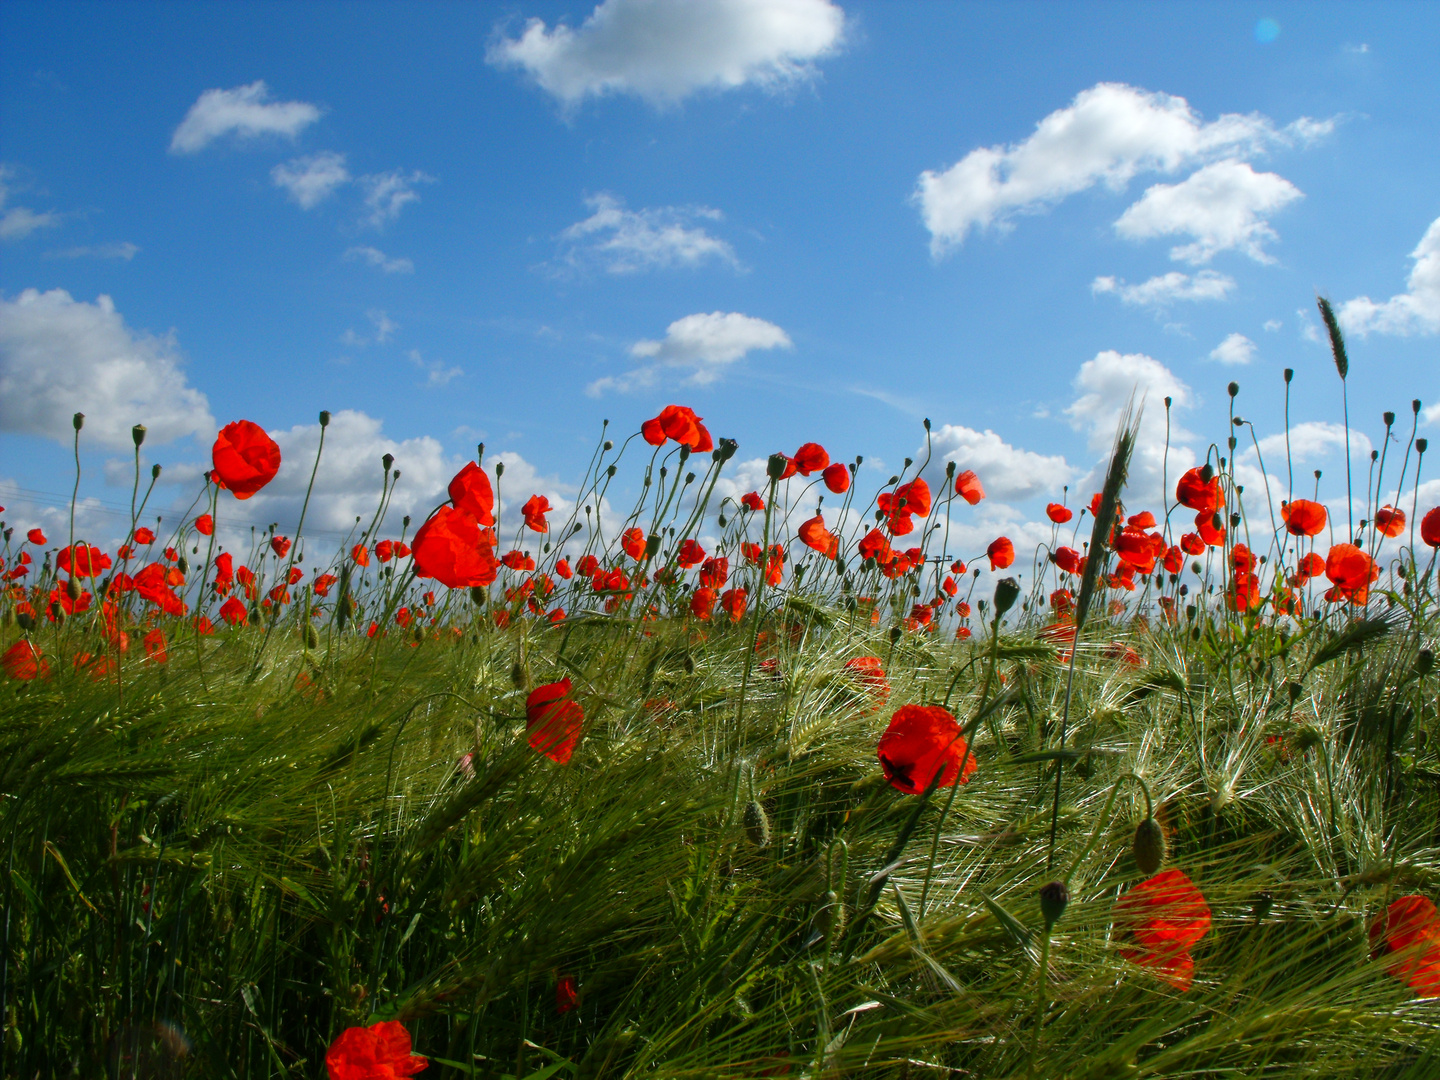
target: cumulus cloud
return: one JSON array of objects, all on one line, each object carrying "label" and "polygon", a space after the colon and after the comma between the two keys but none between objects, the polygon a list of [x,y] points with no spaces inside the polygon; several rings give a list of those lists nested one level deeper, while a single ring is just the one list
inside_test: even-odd
[{"label": "cumulus cloud", "polygon": [[[1081,365],[1073,384],[1078,396],[1064,411],[1074,428],[1085,433],[1090,450],[1106,455],[1097,461],[1081,485],[1082,491],[1100,490],[1120,417],[1131,396],[1137,406],[1144,405],[1135,453],[1132,459],[1127,499],[1134,505],[1160,506],[1164,476],[1176,477],[1193,463],[1196,455],[1184,445],[1195,438],[1176,422],[1174,412],[1192,406],[1191,388],[1161,362],[1145,354],[1125,354],[1106,349]],[[1167,441],[1166,396],[1173,400],[1168,436],[1169,447],[1168,464],[1165,449]]]},{"label": "cumulus cloud", "polygon": [[701,89],[725,90],[753,83],[769,90],[815,77],[814,62],[840,49],[846,20],[842,9],[827,0],[603,0],[577,30],[558,22],[552,29],[538,18],[530,20],[519,38],[498,37],[486,53],[490,64],[524,69],[541,88],[568,107],[592,95],[632,94],[658,105],[674,103]]},{"label": "cumulus cloud", "polygon": [[1235,332],[1227,336],[1209,355],[1211,359],[1226,365],[1247,365],[1253,358],[1256,348],[1255,343],[1242,334]]},{"label": "cumulus cloud", "polygon": [[[937,491],[945,490],[944,472],[946,462],[955,461],[958,472],[971,469],[980,477],[988,498],[1000,501],[1019,500],[1057,491],[1074,477],[1074,471],[1061,456],[1043,455],[1012,446],[991,430],[980,431],[960,425],[946,424],[933,430],[931,438],[932,461],[926,475]],[[923,461],[924,446],[918,451]]]},{"label": "cumulus cloud", "polygon": [[1264,264],[1275,260],[1263,250],[1263,242],[1278,238],[1266,218],[1303,195],[1292,183],[1274,173],[1256,173],[1249,164],[1233,159],[1205,166],[1177,185],[1158,184],[1147,189],[1142,198],[1127,209],[1114,225],[1119,234],[1133,240],[1166,235],[1189,235],[1195,241],[1171,249],[1172,260],[1204,264],[1220,251],[1235,249]]},{"label": "cumulus cloud", "polygon": [[417,184],[434,182],[435,178],[415,169],[407,175],[402,169],[379,174],[363,176],[358,180],[366,192],[364,201],[367,213],[362,222],[379,229],[397,218],[404,206],[419,200],[419,195],[414,189]]},{"label": "cumulus cloud", "polygon": [[388,257],[380,250],[372,246],[353,246],[344,253],[344,259],[348,262],[358,261],[387,273],[413,273],[414,265],[411,259],[402,257],[392,258]]},{"label": "cumulus cloud", "polygon": [[630,349],[633,357],[654,362],[623,376],[601,378],[587,387],[587,393],[594,397],[607,390],[624,390],[653,385],[663,367],[688,369],[687,383],[706,386],[719,379],[726,368],[752,351],[793,347],[790,338],[779,326],[761,319],[734,312],[728,313],[716,312],[691,314],[670,324],[663,340],[641,340]]},{"label": "cumulus cloud", "polygon": [[227,135],[248,139],[271,135],[292,139],[320,118],[321,110],[315,105],[298,101],[273,101],[266,83],[262,80],[248,85],[227,89],[211,89],[202,93],[173,133],[169,149],[172,154],[190,154],[200,151],[214,141]]},{"label": "cumulus cloud", "polygon": [[[1343,463],[1346,432],[1343,424],[1318,421],[1309,421],[1293,425],[1290,429],[1288,442],[1291,461],[1295,464],[1310,464],[1325,460],[1338,452]],[[1273,460],[1278,457],[1283,460],[1287,447],[1286,434],[1282,432],[1261,438],[1258,443],[1261,453]],[[1349,433],[1352,459],[1368,459],[1372,446],[1369,437],[1359,430],[1351,429]]]},{"label": "cumulus cloud", "polygon": [[1139,284],[1131,285],[1113,276],[1099,276],[1092,282],[1091,289],[1094,294],[1114,294],[1126,305],[1164,309],[1176,302],[1194,302],[1210,300],[1225,300],[1236,284],[1232,277],[1210,270],[1204,270],[1192,276],[1176,271],[1150,278]]},{"label": "cumulus cloud", "polygon": [[621,200],[607,192],[586,199],[592,215],[566,229],[560,237],[571,244],[564,259],[574,268],[594,262],[611,273],[620,274],[677,266],[694,267],[713,260],[740,267],[732,246],[693,223],[698,219],[717,221],[722,217],[719,211],[704,207],[659,207],[634,211],[626,209]]},{"label": "cumulus cloud", "polygon": [[42,257],[46,259],[65,259],[86,258],[111,259],[129,261],[142,249],[132,242],[116,242],[105,244],[73,247],[47,252]]},{"label": "cumulus cloud", "polygon": [[1383,302],[1374,302],[1367,295],[1344,302],[1337,317],[1347,331],[1364,336],[1371,332],[1405,336],[1413,334],[1434,334],[1440,331],[1440,218],[1436,218],[1409,257],[1415,261],[1408,280],[1408,291]]},{"label": "cumulus cloud", "polygon": [[173,334],[160,337],[132,331],[105,294],[92,304],[75,300],[65,290],[40,291],[28,288],[12,301],[0,297],[0,430],[43,435],[67,444],[74,435],[70,420],[76,411],[86,413],[84,440],[122,449],[131,446],[131,427],[144,422],[151,443],[162,443],[186,435],[207,436],[216,429],[204,394],[188,385]]},{"label": "cumulus cloud", "polygon": [[15,172],[7,166],[0,166],[0,241],[11,241],[23,239],[38,229],[52,227],[60,224],[61,216],[53,211],[37,212],[27,207],[7,205],[13,188],[10,183]]},{"label": "cumulus cloud", "polygon": [[310,209],[327,199],[337,189],[351,180],[344,155],[330,151],[323,151],[278,164],[271,169],[271,177],[275,186],[286,190],[290,198],[303,209]]},{"label": "cumulus cloud", "polygon": [[1121,192],[1135,175],[1148,172],[1169,173],[1216,158],[1251,156],[1270,146],[1309,142],[1326,134],[1333,124],[1304,118],[1281,130],[1261,114],[1226,114],[1208,123],[1183,98],[1116,83],[1101,83],[1080,93],[1071,104],[1042,119],[1031,136],[1020,143],[977,148],[946,170],[922,172],[915,196],[931,238],[931,250],[936,256],[963,242],[972,228],[1008,227],[1015,215],[1040,212],[1068,197],[1100,184]]}]

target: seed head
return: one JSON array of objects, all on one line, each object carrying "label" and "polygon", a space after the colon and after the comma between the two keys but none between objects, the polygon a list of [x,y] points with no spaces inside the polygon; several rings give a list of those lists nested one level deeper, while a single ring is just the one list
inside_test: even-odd
[{"label": "seed head", "polygon": [[141,424],[137,424],[132,427],[132,441],[137,449],[143,444],[147,431],[145,425]]},{"label": "seed head", "polygon": [[72,422],[74,429],[77,433],[82,429],[85,417],[85,414],[81,412],[77,412],[73,415]]},{"label": "seed head", "polygon": [[751,800],[747,804],[743,813],[743,824],[749,843],[758,850],[767,847],[770,841],[770,821],[762,804],[756,800]]},{"label": "seed head", "polygon": [[327,410],[321,410],[319,414],[319,424],[322,429],[328,427],[331,419],[331,413]]},{"label": "seed head", "polygon": [[392,468],[394,461],[394,456],[388,452],[382,455],[382,468],[384,472],[388,473]]},{"label": "seed head", "polygon": [[1020,595],[1021,589],[1015,578],[1007,577],[997,582],[994,594],[994,602],[996,618],[1002,617],[1013,605]]},{"label": "seed head", "polygon": [[1133,842],[1133,851],[1137,866],[1147,878],[1159,871],[1167,856],[1167,844],[1163,829],[1155,818],[1147,817],[1140,822],[1136,829]]},{"label": "seed head", "polygon": [[1052,881],[1041,887],[1039,893],[1040,905],[1042,916],[1048,929],[1058,922],[1067,907],[1069,898],[1068,890],[1065,884],[1059,881]]}]

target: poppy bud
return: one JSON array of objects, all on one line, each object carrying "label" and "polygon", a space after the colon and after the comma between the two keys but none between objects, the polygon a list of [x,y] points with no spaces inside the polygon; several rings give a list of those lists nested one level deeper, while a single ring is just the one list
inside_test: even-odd
[{"label": "poppy bud", "polygon": [[153,464],[151,472],[152,479],[157,480],[161,474],[162,469],[160,464]]},{"label": "poppy bud", "polygon": [[[607,467],[607,475],[612,478],[616,475],[618,468],[614,463]],[[497,463],[497,478],[500,472],[499,467],[501,463]],[[587,513],[589,509],[587,505]]]},{"label": "poppy bud", "polygon": [[1200,475],[1202,482],[1207,485],[1213,480],[1215,473],[1213,466],[1207,461],[1202,467]]},{"label": "poppy bud", "polygon": [[1292,704],[1297,701],[1303,692],[1303,686],[1298,682],[1292,681],[1287,684],[1289,697]]},{"label": "poppy bud", "polygon": [[946,474],[947,480],[953,479],[956,471],[956,462],[952,461],[947,462],[946,469]]},{"label": "poppy bud", "polygon": [[1020,594],[1020,586],[1014,577],[1007,577],[997,582],[994,594],[994,605],[997,619],[1002,617],[1013,605]]},{"label": "poppy bud", "polygon": [[511,679],[512,683],[518,689],[523,689],[527,683],[524,667],[518,659],[512,666],[511,673]]},{"label": "poppy bud", "polygon": [[679,453],[679,461],[682,465],[687,460],[691,453],[691,449],[688,445],[682,444]]},{"label": "poppy bud", "polygon": [[71,601],[78,601],[81,594],[81,589],[78,580],[73,576],[68,579],[66,586],[67,594]]},{"label": "poppy bud", "polygon": [[1434,667],[1434,652],[1430,649],[1423,649],[1418,653],[1415,665],[1415,671],[1418,676],[1423,677],[1429,673]]},{"label": "poppy bud", "polygon": [[417,622],[413,632],[413,640],[417,645],[423,642],[424,636],[423,626]]},{"label": "poppy bud", "polygon": [[834,565],[836,572],[843,575],[846,569],[846,565],[844,559],[840,557],[837,557]]},{"label": "poppy bud", "polygon": [[767,813],[759,801],[751,800],[746,806],[743,815],[743,825],[749,841],[757,849],[762,849],[768,846],[770,839],[770,823]]},{"label": "poppy bud", "polygon": [[694,482],[696,478],[696,474],[692,471],[686,473],[685,479],[685,483],[689,484]]},{"label": "poppy bud", "polygon": [[715,453],[719,455],[716,459],[721,462],[728,461],[736,452],[738,448],[738,443],[735,439],[722,438]]},{"label": "poppy bud", "polygon": [[387,452],[382,457],[382,468],[384,472],[389,472],[394,462],[394,456]]},{"label": "poppy bud", "polygon": [[812,929],[828,947],[833,947],[833,944],[843,932],[846,924],[846,910],[837,893],[833,890],[827,890],[823,895],[820,906],[817,910],[812,921]]},{"label": "poppy bud", "polygon": [[1068,904],[1069,897],[1066,885],[1058,881],[1051,881],[1040,888],[1039,895],[1041,912],[1047,929],[1053,926],[1062,916]]},{"label": "poppy bud", "polygon": [[902,631],[899,626],[891,627],[890,636],[892,643],[896,642],[900,639]]},{"label": "poppy bud", "polygon": [[177,566],[182,574],[188,573],[188,559],[181,554],[177,562]]},{"label": "poppy bud", "polygon": [[767,464],[767,475],[770,479],[778,481],[783,475],[786,470],[788,463],[788,458],[783,454],[772,454],[769,458]]},{"label": "poppy bud", "polygon": [[35,623],[33,616],[29,613],[24,611],[15,613],[16,621],[21,630],[27,633],[34,629]]},{"label": "poppy bud", "polygon": [[1241,522],[1241,516],[1238,512],[1230,514],[1230,523],[1232,527],[1238,527]]},{"label": "poppy bud", "polygon": [[480,586],[471,586],[469,591],[472,602],[478,605],[483,605],[488,595],[486,589]]},{"label": "poppy bud", "polygon": [[1415,445],[1418,453],[1423,454],[1428,448],[1428,439],[1422,437],[1415,440]]},{"label": "poppy bud", "polygon": [[646,558],[653,559],[659,551],[662,539],[661,535],[653,535],[647,538],[645,551],[646,553]]},{"label": "poppy bud", "polygon": [[81,412],[77,412],[73,415],[72,422],[74,429],[77,433],[82,429],[85,417],[85,415]]},{"label": "poppy bud", "polygon": [[1167,395],[1164,400],[1165,407],[1168,409],[1172,407],[1173,400],[1171,396]]},{"label": "poppy bud", "polygon": [[137,449],[143,444],[147,430],[144,424],[137,424],[132,427],[132,441]]},{"label": "poppy bud", "polygon": [[313,650],[319,648],[319,641],[318,634],[315,628],[312,624],[307,623],[304,628],[304,632],[303,636],[306,647]]},{"label": "poppy bud", "polygon": [[683,667],[687,675],[689,674],[693,674],[695,666],[693,659],[688,653],[684,658],[683,663]]},{"label": "poppy bud", "polygon": [[727,519],[722,513],[718,518],[718,523],[719,527],[724,528],[727,524]]},{"label": "poppy bud", "polygon": [[1133,849],[1136,865],[1147,878],[1157,873],[1167,857],[1167,844],[1163,829],[1155,818],[1147,817],[1140,822],[1136,829],[1133,842]]},{"label": "poppy bud", "polygon": [[606,440],[603,444],[602,449],[604,452],[608,452],[612,450],[614,446],[613,440]]},{"label": "poppy bud", "polygon": [[328,427],[332,416],[328,410],[321,410],[318,418],[321,429]]},{"label": "poppy bud", "polygon": [[1228,391],[1229,395],[1232,399],[1238,395],[1239,387],[1238,382],[1231,381],[1228,385]]}]

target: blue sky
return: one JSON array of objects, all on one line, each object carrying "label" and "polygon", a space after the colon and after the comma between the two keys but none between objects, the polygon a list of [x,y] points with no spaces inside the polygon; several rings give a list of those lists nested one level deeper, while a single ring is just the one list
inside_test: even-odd
[{"label": "blue sky", "polygon": [[[393,451],[406,477],[396,508],[422,512],[478,439],[506,456],[513,482],[564,500],[580,477],[604,417],[624,436],[670,401],[691,405],[749,461],[816,439],[840,459],[866,454],[865,487],[877,486],[922,444],[929,416],[942,454],[980,473],[992,496],[975,511],[976,541],[1005,529],[1022,538],[1066,482],[1087,493],[1129,387],[1151,395],[1136,498],[1158,499],[1164,394],[1176,397],[1169,476],[1225,438],[1226,382],[1262,440],[1282,433],[1282,368],[1295,368],[1292,409],[1309,469],[1343,475],[1338,383],[1313,312],[1317,290],[1341,308],[1352,340],[1351,413],[1357,456],[1379,442],[1383,409],[1409,419],[1411,398],[1440,403],[1440,10],[1429,4],[973,4],[780,1],[454,4],[43,4],[14,0],[0,8],[0,391],[0,500],[10,524],[56,523],[71,480],[69,414],[83,408],[88,527],[99,536],[130,493],[129,425],[150,426],[144,459],[166,465],[158,506],[189,504],[216,425],[244,416],[278,434],[288,465],[271,491],[236,511],[257,523],[294,516],[322,407],[335,411],[315,521],[334,532],[372,505],[380,453]],[[1440,409],[1426,408],[1422,433],[1440,437]]]}]

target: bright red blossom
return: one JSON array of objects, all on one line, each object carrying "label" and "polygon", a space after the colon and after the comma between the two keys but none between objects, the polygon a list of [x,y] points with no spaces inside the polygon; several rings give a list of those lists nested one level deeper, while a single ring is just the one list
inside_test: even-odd
[{"label": "bright red blossom", "polygon": [[1341,543],[1333,546],[1326,557],[1325,575],[1335,586],[1325,594],[1328,601],[1346,600],[1352,603],[1363,604],[1368,600],[1368,586],[1379,578],[1379,569],[1369,555],[1353,544]]},{"label": "bright red blossom", "polygon": [[153,544],[157,536],[151,529],[142,526],[136,530],[134,537],[136,543],[146,545]]},{"label": "bright red blossom", "polygon": [[877,746],[877,756],[887,780],[898,790],[908,794],[921,794],[939,774],[939,786],[944,787],[966,782],[977,766],[954,717],[944,707],[909,704],[897,709]]},{"label": "bright red blossom", "polygon": [[450,588],[487,586],[495,581],[498,573],[498,564],[490,544],[484,541],[477,519],[463,509],[440,506],[415,534],[412,551],[416,576],[423,578],[434,578]]},{"label": "bright red blossom", "polygon": [[830,457],[823,447],[816,443],[809,442],[802,445],[796,452],[793,458],[797,471],[803,476],[810,476],[813,472],[825,470],[830,464]]},{"label": "bright red blossom", "polygon": [[643,439],[653,447],[663,445],[667,438],[689,447],[693,452],[708,453],[715,448],[710,434],[693,410],[687,407],[672,404],[664,408],[658,416],[643,423],[641,430]]},{"label": "bright red blossom", "polygon": [[1435,507],[1426,512],[1421,523],[1421,538],[1426,545],[1435,548],[1440,548],[1440,507]]},{"label": "bright red blossom", "polygon": [[210,477],[219,487],[231,491],[237,499],[248,499],[274,479],[281,464],[281,453],[278,446],[258,424],[245,420],[240,420],[226,425],[219,433],[212,449],[213,470]]},{"label": "bright red blossom", "polygon": [[803,544],[819,552],[829,559],[834,560],[838,553],[839,539],[826,529],[823,516],[817,513],[815,517],[807,520],[799,527],[798,536]]},{"label": "bright red blossom", "polygon": [[428,1067],[427,1058],[412,1054],[412,1037],[399,1021],[384,1021],[367,1027],[352,1027],[343,1032],[329,1047],[325,1059],[329,1080],[396,1080],[419,1073]]},{"label": "bright red blossom", "polygon": [[213,535],[214,529],[214,520],[211,514],[202,514],[196,518],[194,524],[196,531],[202,535],[208,536]]},{"label": "bright red blossom", "polygon": [[1189,989],[1193,978],[1194,962],[1189,951],[1211,928],[1211,913],[1202,893],[1183,871],[1172,867],[1133,887],[1115,905],[1115,927],[1126,936],[1127,942],[1120,950],[1122,956],[1142,966],[1154,968],[1168,981],[1182,991]]},{"label": "bright red blossom", "polygon": [[1369,927],[1369,935],[1373,956],[1378,959],[1393,956],[1386,964],[1386,971],[1405,983],[1420,997],[1440,997],[1440,916],[1434,903],[1425,896],[1408,895],[1394,899]]},{"label": "bright red blossom", "polygon": [[827,489],[833,493],[840,494],[848,490],[851,483],[851,474],[849,468],[844,463],[834,463],[824,469],[822,473],[822,477]]},{"label": "bright red blossom", "polygon": [[1310,500],[1298,499],[1282,505],[1281,512],[1288,534],[1296,536],[1315,536],[1325,528],[1328,516],[1326,509],[1322,504]]},{"label": "bright red blossom", "polygon": [[632,527],[623,533],[621,539],[621,545],[626,554],[632,558],[638,560],[644,556],[646,547],[646,540],[644,532],[639,527]]},{"label": "bright red blossom", "polygon": [[522,507],[522,513],[525,522],[525,526],[536,532],[542,533],[550,531],[545,515],[552,509],[547,497],[537,494],[531,496]]},{"label": "bright red blossom", "polygon": [[765,508],[764,502],[758,492],[752,491],[742,496],[741,503],[744,509],[756,512],[763,512]]},{"label": "bright red blossom", "polygon": [[1373,524],[1376,530],[1386,537],[1394,538],[1402,532],[1407,521],[1403,511],[1387,505],[1375,512]]},{"label": "bright red blossom", "polygon": [[29,542],[38,546],[42,546],[46,544],[47,540],[42,530],[37,527],[29,530],[27,534],[27,538]]},{"label": "bright red blossom", "polygon": [[1047,504],[1046,511],[1048,518],[1053,522],[1057,524],[1065,524],[1072,520],[1073,516],[1073,512],[1065,506],[1059,503],[1052,503]]},{"label": "bright red blossom", "polygon": [[526,707],[528,740],[530,747],[561,765],[569,761],[579,740],[584,718],[583,710],[579,703],[569,699],[571,680],[567,677],[557,682],[539,686],[527,696]]},{"label": "bright red blossom", "polygon": [[992,570],[997,569],[1004,569],[1012,565],[1014,558],[1014,550],[1013,543],[1006,537],[1002,536],[991,542],[987,549],[987,554],[990,560]]},{"label": "bright red blossom", "polygon": [[1225,506],[1225,497],[1219,478],[1213,475],[1207,483],[1200,468],[1192,468],[1183,474],[1177,483],[1176,498],[1181,505],[1205,514],[1214,513]]},{"label": "bright red blossom", "polygon": [[494,495],[489,477],[479,465],[472,461],[466,464],[452,479],[448,487],[448,494],[454,506],[469,513],[481,525],[490,526],[494,525],[493,514]]},{"label": "bright red blossom", "polygon": [[955,482],[955,492],[971,505],[975,505],[985,497],[985,492],[979,478],[973,470],[965,470],[958,475]]},{"label": "bright red blossom", "polygon": [[40,677],[48,677],[49,668],[40,649],[27,640],[21,639],[13,644],[0,658],[0,663],[10,678],[22,681],[28,681]]}]

